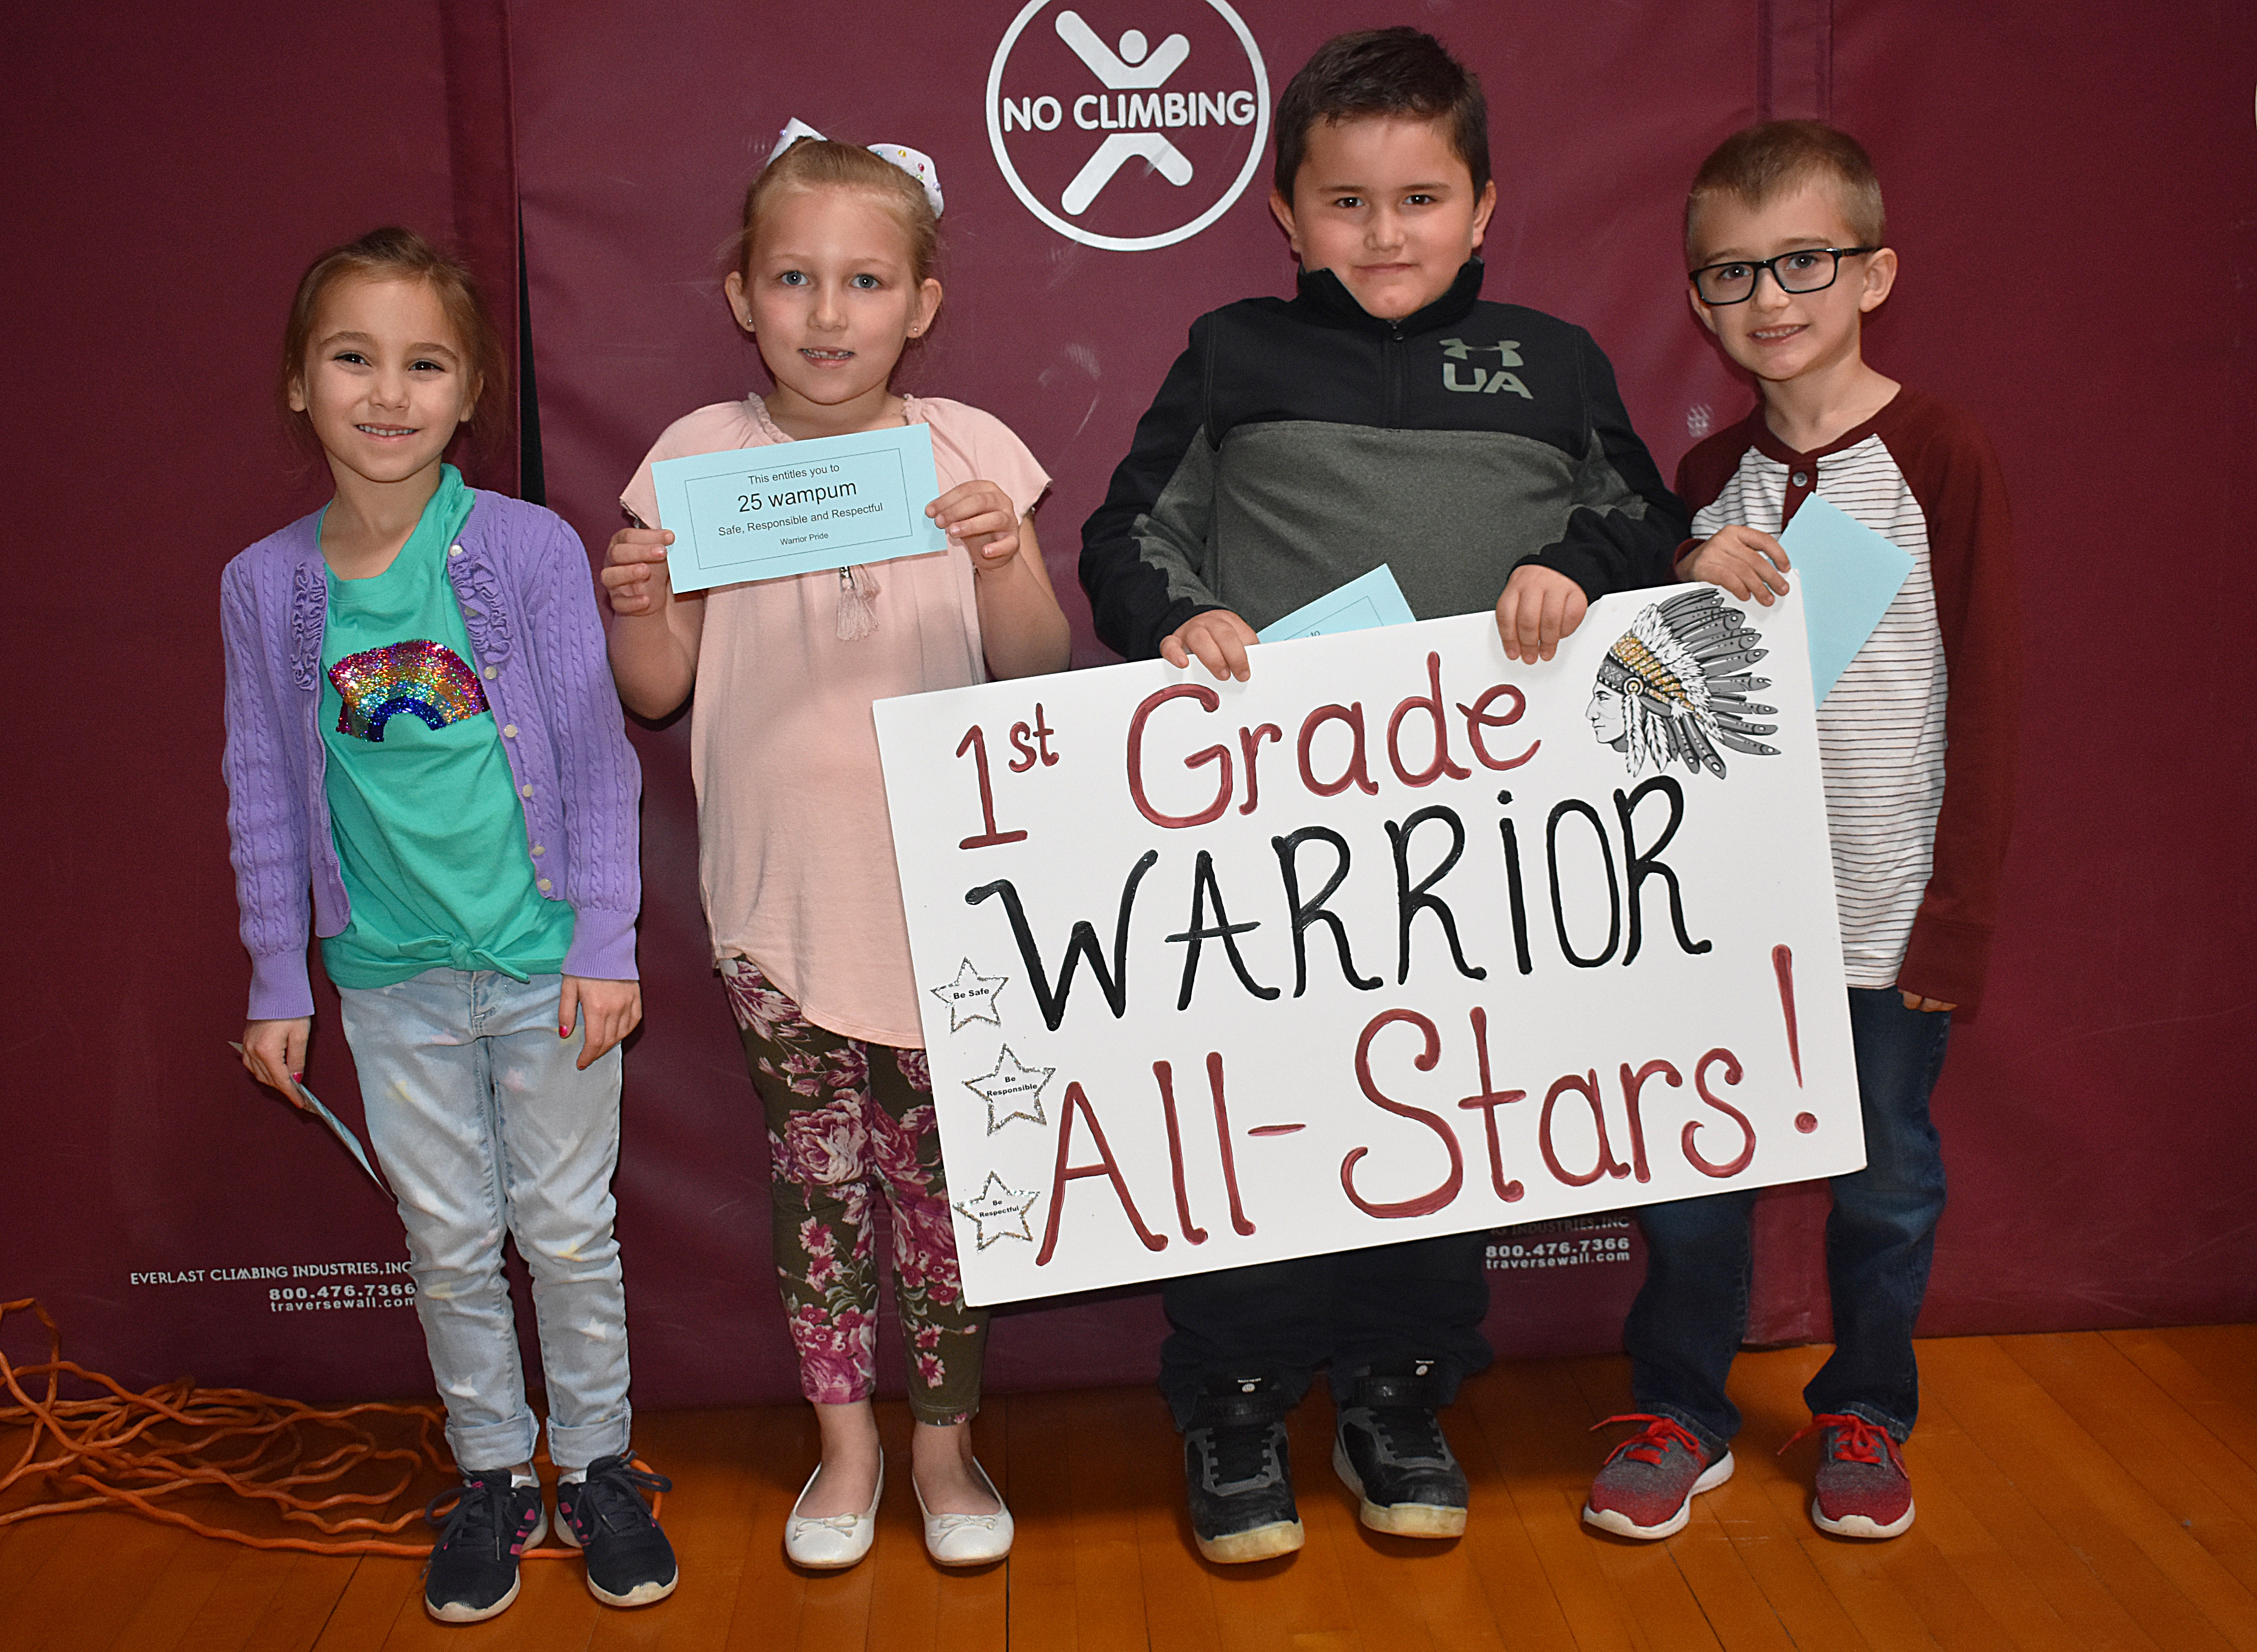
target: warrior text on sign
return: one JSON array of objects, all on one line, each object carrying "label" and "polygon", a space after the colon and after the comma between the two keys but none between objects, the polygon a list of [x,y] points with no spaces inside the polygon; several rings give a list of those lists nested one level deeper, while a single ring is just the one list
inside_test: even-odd
[{"label": "warrior text on sign", "polygon": [[1756,611],[1703,586],[1606,598],[1548,664],[1508,662],[1487,615],[1261,646],[1246,685],[1151,662],[881,702],[876,712],[964,1275],[973,1301],[994,1303],[1840,1172],[1864,1161],[1799,598]]}]

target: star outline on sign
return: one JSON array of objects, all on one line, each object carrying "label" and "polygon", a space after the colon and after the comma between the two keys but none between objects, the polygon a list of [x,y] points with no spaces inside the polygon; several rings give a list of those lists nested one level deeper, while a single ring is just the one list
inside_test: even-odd
[{"label": "star outline on sign", "polygon": [[[965,957],[953,980],[927,991],[949,1007],[952,1034],[974,1021],[987,1021],[1000,1027],[1002,1024],[996,998],[1009,981],[1009,977],[985,978]],[[979,1002],[985,999],[984,1008]]]},{"label": "star outline on sign", "polygon": [[[1052,1068],[1034,1068],[1022,1063],[1008,1044],[1002,1046],[994,1070],[980,1077],[961,1081],[966,1086],[987,1105],[987,1134],[992,1135],[1014,1119],[1026,1119],[1039,1126],[1046,1126],[1041,1095],[1056,1070]],[[1035,1080],[1031,1109],[1011,1104],[999,1114],[997,1096],[990,1091],[1020,1088],[1029,1079]]]},{"label": "star outline on sign", "polygon": [[[1006,1187],[996,1172],[990,1170],[976,1199],[955,1203],[953,1209],[974,1224],[976,1248],[983,1253],[992,1243],[1006,1238],[1033,1241],[1027,1214],[1040,1194],[1036,1190],[1022,1191]],[[999,1231],[990,1234],[986,1225],[992,1220],[999,1225]],[[1015,1221],[1015,1231],[1001,1225],[1008,1221]]]}]

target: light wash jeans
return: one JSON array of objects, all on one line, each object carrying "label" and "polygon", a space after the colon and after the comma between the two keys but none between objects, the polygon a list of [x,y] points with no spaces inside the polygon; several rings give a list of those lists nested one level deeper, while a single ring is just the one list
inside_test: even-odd
[{"label": "light wash jeans", "polygon": [[562,978],[550,973],[520,985],[503,973],[436,968],[386,989],[341,989],[343,1029],[355,1056],[372,1146],[397,1195],[428,1355],[448,1413],[447,1442],[465,1473],[529,1461],[538,1434],[526,1392],[501,1247],[508,1232],[530,1268],[548,1401],[549,1456],[560,1470],[579,1470],[602,1456],[626,1453],[631,1436],[624,1293],[611,1187],[619,1145],[620,1051],[615,1047],[584,1072],[575,1069],[585,1034],[559,1039],[556,1015]]}]

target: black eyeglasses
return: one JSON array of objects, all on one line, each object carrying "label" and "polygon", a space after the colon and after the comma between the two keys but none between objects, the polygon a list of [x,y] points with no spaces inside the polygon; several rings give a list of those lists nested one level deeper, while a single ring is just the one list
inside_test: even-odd
[{"label": "black eyeglasses", "polygon": [[1796,250],[1765,260],[1738,260],[1702,266],[1688,275],[1702,301],[1711,306],[1725,306],[1745,301],[1753,296],[1758,272],[1768,271],[1782,292],[1799,294],[1821,291],[1835,284],[1842,258],[1878,251],[1878,246]]}]

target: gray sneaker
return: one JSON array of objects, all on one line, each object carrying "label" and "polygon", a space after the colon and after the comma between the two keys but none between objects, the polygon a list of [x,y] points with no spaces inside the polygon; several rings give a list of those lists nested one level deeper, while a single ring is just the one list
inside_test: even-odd
[{"label": "gray sneaker", "polygon": [[1360,1498],[1360,1521],[1369,1528],[1402,1536],[1451,1539],[1464,1532],[1469,1493],[1467,1479],[1440,1427],[1433,1405],[1437,1390],[1429,1361],[1413,1359],[1393,1370],[1375,1369],[1356,1379],[1348,1404],[1340,1410],[1333,1459],[1337,1475]]},{"label": "gray sneaker", "polygon": [[1271,1558],[1300,1550],[1305,1536],[1293,1498],[1283,1398],[1274,1380],[1266,1377],[1210,1378],[1194,1408],[1185,1437],[1185,1475],[1191,1516],[1199,1550],[1206,1560],[1220,1564],[1243,1564]]}]

